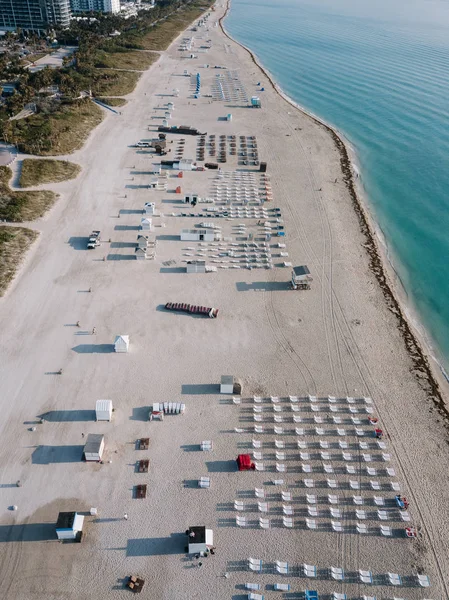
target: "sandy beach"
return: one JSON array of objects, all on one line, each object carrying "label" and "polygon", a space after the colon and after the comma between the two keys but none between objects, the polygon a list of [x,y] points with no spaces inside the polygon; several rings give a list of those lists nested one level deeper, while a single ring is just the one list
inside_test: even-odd
[{"label": "sandy beach", "polygon": [[[123,583],[130,574],[146,579],[142,597],[163,599],[245,599],[244,583],[256,582],[267,599],[282,596],[273,590],[274,582],[290,583],[288,598],[303,598],[304,589],[316,590],[327,600],[334,596],[445,600],[449,597],[447,431],[428,384],[419,385],[420,365],[407,350],[393,304],[387,302],[351,193],[348,167],[330,131],[280,97],[245,49],[227,37],[218,24],[226,6],[218,4],[204,27],[184,32],[141,78],[125,107],[109,112],[81,150],[67,158],[83,168],[74,181],[44,186],[59,193],[61,198],[44,218],[31,225],[41,232],[7,294],[0,301],[0,369],[2,417],[0,427],[0,551],[1,597],[11,600],[106,600],[130,596]],[[167,171],[166,189],[150,189],[160,159],[150,149],[134,147],[137,142],[156,138],[169,101],[175,103],[169,125],[189,125],[206,134],[205,161],[210,162],[211,135],[226,147],[227,159],[219,171]],[[188,526],[205,525],[214,531],[215,554],[199,562],[184,552]],[[82,544],[62,544],[56,540],[55,525],[60,510],[86,514]],[[254,200],[266,183],[258,166],[240,164],[241,136],[256,141],[260,161],[266,162],[273,200],[257,205]],[[155,239],[154,259],[134,260],[145,201],[157,205],[149,235]],[[81,461],[85,438],[89,433],[103,433],[106,447],[102,465]],[[183,147],[183,158],[197,160],[199,137],[168,134],[169,160]],[[169,300],[220,308],[217,320],[163,310]],[[223,239],[219,242],[180,241],[180,231],[211,221]],[[149,422],[149,411],[154,402],[185,402],[185,413]],[[313,278],[310,290],[290,290],[291,269],[284,264],[307,265]],[[219,391],[220,376],[232,374],[243,384],[240,404]],[[110,397],[115,407],[112,423],[94,422],[95,401]],[[252,453],[264,471],[237,472],[234,460],[239,453]],[[217,272],[186,274],[186,261],[203,259]],[[408,522],[394,504],[397,486],[410,503]],[[130,353],[113,353],[115,335],[130,335]],[[181,201],[190,192],[216,201],[191,207]],[[87,237],[93,229],[101,230],[101,246],[88,252]],[[384,434],[380,447],[367,417],[377,417]],[[264,560],[262,573],[248,572],[248,557]],[[262,109],[249,109],[242,96],[260,96]],[[136,484],[148,485],[147,499],[134,499]],[[268,508],[262,515],[254,489],[262,489]],[[216,217],[207,207],[223,213],[239,205],[241,214]],[[149,473],[137,473],[136,462],[148,457]],[[317,577],[305,578],[303,563],[317,567]],[[289,575],[276,572],[275,560],[289,563]],[[229,99],[216,98],[217,83],[229,89]],[[292,507],[293,528],[285,526],[285,505]],[[183,38],[195,38],[192,51],[180,51]],[[372,572],[373,583],[361,583],[359,569]],[[276,237],[276,218],[282,219],[286,237]],[[136,440],[149,437],[149,450],[137,450]],[[400,574],[402,585],[394,588],[387,573]],[[271,223],[273,236],[265,242],[263,221]],[[197,479],[210,476],[210,489],[199,489]],[[202,440],[212,440],[213,452],[199,451]],[[330,567],[344,568],[343,581],[332,576]],[[417,574],[429,576],[429,590],[419,585]],[[416,527],[417,539],[407,539],[404,527]],[[201,77],[201,97],[194,98],[197,72]],[[236,516],[246,517],[246,526],[236,526]],[[392,536],[381,535],[382,526],[391,527]],[[343,532],[334,531],[331,521],[341,523]],[[308,518],[316,520],[317,531],[308,527]],[[268,519],[269,529],[260,526],[259,518]]]}]

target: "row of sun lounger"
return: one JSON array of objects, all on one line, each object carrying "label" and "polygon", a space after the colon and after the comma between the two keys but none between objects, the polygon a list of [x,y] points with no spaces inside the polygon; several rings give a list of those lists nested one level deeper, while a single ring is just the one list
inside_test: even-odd
[{"label": "row of sun lounger", "polygon": [[[347,574],[343,568],[339,567],[333,567],[318,570],[316,566],[304,563],[291,568],[287,562],[277,560],[271,565],[265,568],[262,559],[249,558],[247,564],[249,570],[257,573],[267,572],[276,572],[283,575],[294,575],[298,577],[313,578],[319,577],[339,581],[348,581],[352,583],[360,582],[364,584],[385,585],[398,586],[407,585],[409,586],[418,585],[425,588],[430,586],[430,580],[428,576],[424,574],[415,574],[411,576],[401,576],[395,573],[390,573],[375,575],[369,570],[364,570],[360,569],[355,572]],[[261,589],[259,588],[250,588],[253,589]]]}]

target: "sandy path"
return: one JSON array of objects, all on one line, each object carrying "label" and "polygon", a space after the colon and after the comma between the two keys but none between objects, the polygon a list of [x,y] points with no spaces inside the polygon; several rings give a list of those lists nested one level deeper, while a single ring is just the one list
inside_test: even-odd
[{"label": "sandy path", "polygon": [[[328,133],[265,87],[262,111],[226,107],[222,103],[191,99],[190,79],[180,76],[185,68],[202,74],[203,95],[213,82],[217,71],[200,67],[205,63],[236,69],[250,96],[262,77],[244,51],[211,25],[209,32],[195,34],[214,41],[211,50],[196,60],[180,59],[176,42],[142,78],[121,116],[109,113],[82,150],[69,157],[84,168],[77,180],[45,187],[59,191],[61,198],[49,214],[36,225],[43,232],[8,294],[0,302],[1,436],[1,573],[9,585],[7,598],[121,598],[121,579],[133,571],[151,581],[151,596],[162,598],[242,598],[241,584],[256,577],[240,572],[241,564],[250,554],[270,562],[276,559],[353,569],[370,568],[376,573],[397,572],[408,575],[421,570],[431,577],[432,589],[425,595],[436,600],[449,596],[443,582],[449,580],[447,556],[448,503],[446,432],[410,371],[411,364],[395,322],[370,271],[357,219],[341,179],[340,157]],[[214,388],[223,373],[233,373],[243,381],[245,395],[372,396],[399,481],[410,500],[413,524],[421,528],[422,538],[416,541],[327,532],[309,533],[298,526],[292,531],[273,526],[269,532],[254,528],[243,530],[233,527],[235,497],[248,497],[256,484],[274,495],[273,473],[236,474],[229,470],[230,460],[251,441],[252,433],[233,434],[234,426],[252,427],[251,405],[232,406]],[[152,161],[148,153],[131,147],[140,139],[151,138],[158,110],[174,87],[179,89],[172,123],[191,125],[213,134],[257,135],[260,158],[267,161],[273,184],[273,205],[282,207],[290,261],[308,265],[315,278],[310,292],[288,292],[283,285],[289,278],[289,269],[224,271],[209,275],[180,274],[185,246],[196,245],[169,239],[199,219],[163,217],[164,228],[154,230],[159,237],[155,261],[132,261],[143,202],[153,198],[162,213],[179,212],[179,195],[147,190]],[[46,541],[59,509],[87,510],[91,505],[99,508],[99,519],[87,518],[86,538],[81,547]],[[199,569],[182,555],[186,526],[202,522],[214,528],[218,553]],[[165,313],[156,309],[170,299],[220,307],[217,321]],[[105,432],[108,465],[87,465],[79,461],[84,432]],[[153,401],[183,399],[187,414],[149,424],[145,418]],[[301,521],[305,509],[300,462],[292,460],[285,486],[298,496],[296,513]],[[112,398],[116,407],[113,424],[94,423],[89,415],[97,398]],[[184,190],[210,194],[214,173],[187,173],[181,182]],[[134,462],[144,455],[135,450],[135,439],[150,435],[150,475],[134,474]],[[345,589],[351,598],[370,591],[354,583],[334,584],[322,579],[313,585],[323,593]],[[111,355],[110,346],[118,332],[131,335],[131,354]],[[101,229],[104,244],[92,253],[84,250],[85,238],[93,228]],[[132,487],[144,480],[150,485],[147,501],[132,500]],[[213,483],[210,491],[191,488],[190,483],[209,472]],[[214,452],[207,456],[195,450],[202,439],[214,440]],[[414,586],[396,593],[406,598],[422,599],[425,594]],[[32,431],[27,430],[38,415],[50,412],[50,421]],[[185,156],[195,158],[195,138],[187,139]],[[305,579],[289,578],[293,591],[306,588]],[[378,597],[392,596],[392,589],[376,585]],[[259,582],[271,585],[280,576],[263,574]],[[218,120],[231,109],[232,123]],[[350,502],[352,493],[343,487],[341,493]],[[263,441],[270,445],[275,437],[267,433]],[[273,510],[281,509],[280,501],[272,500]],[[12,503],[20,507],[16,513],[7,510]],[[247,509],[252,521],[260,516]],[[63,367],[63,377],[51,374]],[[358,450],[356,464],[364,466]],[[222,222],[228,233],[233,224]],[[169,179],[169,191],[178,183]],[[228,580],[219,576],[229,570]]]}]

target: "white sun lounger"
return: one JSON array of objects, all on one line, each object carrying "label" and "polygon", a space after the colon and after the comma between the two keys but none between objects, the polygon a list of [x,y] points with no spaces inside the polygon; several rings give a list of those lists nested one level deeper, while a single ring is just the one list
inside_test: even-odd
[{"label": "white sun lounger", "polygon": [[359,520],[366,520],[367,516],[366,510],[356,509],[356,518]]},{"label": "white sun lounger", "polygon": [[331,524],[333,531],[338,532],[343,532],[344,530],[343,525],[341,522],[332,520],[331,523]]},{"label": "white sun lounger", "polygon": [[198,481],[198,486],[201,488],[210,488],[210,478],[208,477],[201,477]]},{"label": "white sun lounger", "polygon": [[258,505],[258,510],[261,512],[267,513],[269,510],[269,506],[267,502],[260,502],[259,500]]},{"label": "white sun lounger", "polygon": [[381,525],[380,528],[381,535],[385,536],[386,537],[391,537],[392,535],[392,531],[391,527],[385,525]]},{"label": "white sun lounger", "polygon": [[236,525],[239,527],[246,527],[247,525],[247,518],[244,516],[238,515],[237,514],[235,518],[236,520]]},{"label": "white sun lounger", "polygon": [[334,489],[338,487],[338,483],[337,480],[333,479],[327,479],[327,484],[329,488],[333,488]]},{"label": "white sun lounger", "polygon": [[282,506],[283,510],[283,514],[287,516],[293,516],[293,507],[290,505],[283,504]]},{"label": "white sun lounger", "polygon": [[363,505],[364,503],[364,498],[361,496],[355,495],[354,494],[353,499],[354,504],[359,505]]},{"label": "white sun lounger", "polygon": [[318,527],[317,523],[315,519],[306,518],[306,524],[307,528],[312,530],[316,530]]},{"label": "white sun lounger", "polygon": [[256,583],[245,583],[245,589],[253,591],[257,591],[261,588],[260,584]]},{"label": "white sun lounger", "polygon": [[288,574],[289,570],[288,564],[287,562],[279,561],[275,561],[275,567],[277,572],[281,574]]},{"label": "white sun lounger", "polygon": [[260,528],[265,529],[269,529],[270,527],[270,520],[267,518],[260,517],[259,520],[259,524]]},{"label": "white sun lounger", "polygon": [[325,473],[330,474],[334,473],[334,469],[332,465],[327,463],[323,463],[323,469]]},{"label": "white sun lounger", "polygon": [[290,501],[292,500],[292,496],[291,492],[287,491],[281,491],[281,499],[284,501]]},{"label": "white sun lounger", "polygon": [[368,532],[368,528],[366,524],[358,523],[357,522],[356,528],[357,532],[361,534],[367,534]]},{"label": "white sun lounger", "polygon": [[343,581],[344,579],[344,572],[343,568],[337,567],[331,567],[330,570],[331,576],[334,580],[339,581]]},{"label": "white sun lounger", "polygon": [[361,583],[368,584],[372,584],[373,582],[372,572],[371,571],[363,570],[359,570],[359,576]]},{"label": "white sun lounger", "polygon": [[385,499],[381,496],[374,496],[374,504],[377,506],[384,506],[385,504]]},{"label": "white sun lounger", "polygon": [[381,520],[388,521],[389,519],[389,515],[387,511],[383,510],[378,510],[377,513],[378,519]]},{"label": "white sun lounger", "polygon": [[423,574],[417,574],[417,576],[418,584],[422,587],[429,587],[430,585],[430,580],[428,576]]},{"label": "white sun lounger", "polygon": [[275,583],[274,586],[274,591],[282,591],[286,592],[290,591],[290,584],[279,583]]},{"label": "white sun lounger", "polygon": [[248,593],[248,600],[264,600],[264,596],[260,594],[252,593]]},{"label": "white sun lounger", "polygon": [[275,443],[275,447],[279,449],[284,448],[285,448],[285,442],[280,440],[275,440],[274,445]]},{"label": "white sun lounger", "polygon": [[388,578],[390,582],[391,585],[396,586],[401,586],[402,584],[402,580],[399,574],[393,573],[388,573]]},{"label": "white sun lounger", "polygon": [[263,489],[264,488],[255,488],[255,497],[260,498],[265,498],[265,493]]},{"label": "white sun lounger", "polygon": [[341,519],[342,517],[342,513],[341,509],[333,507],[330,507],[329,510],[331,517],[335,519]]},{"label": "white sun lounger", "polygon": [[238,511],[243,511],[245,508],[243,501],[237,500],[235,500],[234,503],[234,509]]},{"label": "white sun lounger", "polygon": [[339,503],[339,499],[337,495],[329,494],[328,496],[328,500],[329,504],[336,505]]},{"label": "white sun lounger", "polygon": [[252,447],[255,448],[260,449],[262,447],[262,443],[261,440],[252,439]]},{"label": "white sun lounger", "polygon": [[332,600],[347,600],[347,596],[345,593],[341,593],[333,592],[332,596]]},{"label": "white sun lounger", "polygon": [[204,440],[206,441],[202,441],[200,445],[202,451],[212,451],[213,449],[213,442],[209,440]]},{"label": "white sun lounger", "polygon": [[305,487],[311,488],[315,487],[315,481],[312,479],[304,479],[304,483]]},{"label": "white sun lounger", "polygon": [[253,451],[253,456],[254,460],[263,460],[263,453],[259,451]]},{"label": "white sun lounger", "polygon": [[315,506],[308,506],[308,515],[311,517],[317,517],[319,516],[318,512],[318,508]]},{"label": "white sun lounger", "polygon": [[283,523],[284,527],[288,528],[292,528],[293,526],[293,519],[290,517],[283,516]]},{"label": "white sun lounger", "polygon": [[249,558],[248,561],[248,566],[250,570],[257,572],[262,572],[263,561],[260,559]]},{"label": "white sun lounger", "polygon": [[313,565],[311,565],[304,563],[303,565],[304,575],[309,578],[315,578],[317,575],[317,567]]}]

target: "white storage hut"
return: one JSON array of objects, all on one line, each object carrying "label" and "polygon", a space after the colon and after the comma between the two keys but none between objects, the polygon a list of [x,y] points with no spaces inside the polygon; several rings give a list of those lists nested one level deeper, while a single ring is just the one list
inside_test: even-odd
[{"label": "white storage hut", "polygon": [[115,352],[124,353],[128,352],[129,350],[129,346],[130,342],[129,337],[128,335],[118,335],[115,340],[114,344],[114,348]]},{"label": "white storage hut", "polygon": [[182,159],[178,161],[180,162],[174,162],[173,167],[174,169],[184,171],[189,171],[194,170],[194,166],[193,161],[192,159]]},{"label": "white storage hut", "polygon": [[188,261],[186,267],[187,273],[205,273],[206,271],[206,264],[204,260],[198,260],[194,261]]},{"label": "white storage hut", "polygon": [[147,248],[141,247],[137,247],[135,250],[135,258],[138,260],[144,260],[147,258],[146,249]]},{"label": "white storage hut", "polygon": [[182,229],[180,236],[182,241],[213,241],[219,238],[219,234],[213,230],[199,229]]},{"label": "white storage hut", "polygon": [[153,202],[146,202],[144,206],[144,211],[146,215],[154,215],[155,213],[155,203]]},{"label": "white storage hut", "polygon": [[56,525],[56,530],[57,538],[61,540],[72,539],[77,539],[82,531],[85,517],[75,512],[59,512],[58,519]]},{"label": "white storage hut", "polygon": [[99,462],[102,457],[104,449],[104,435],[100,434],[89,434],[84,448],[84,459],[89,462],[90,461]]},{"label": "white storage hut", "polygon": [[149,236],[148,235],[138,234],[137,237],[137,247],[140,248],[146,249],[148,245],[149,240]]},{"label": "white storage hut", "polygon": [[142,230],[146,230],[149,231],[151,230],[152,220],[146,217],[145,217],[141,219],[141,223],[140,225]]},{"label": "white storage hut", "polygon": [[189,541],[188,546],[188,554],[201,554],[209,552],[211,548],[213,548],[213,529],[208,529],[204,526],[191,526],[188,530]]},{"label": "white storage hut", "polygon": [[97,400],[95,409],[96,413],[96,421],[111,421],[112,417],[113,407],[112,400]]},{"label": "white storage hut", "polygon": [[220,392],[222,394],[233,394],[234,386],[234,377],[230,375],[224,375],[221,377]]}]

